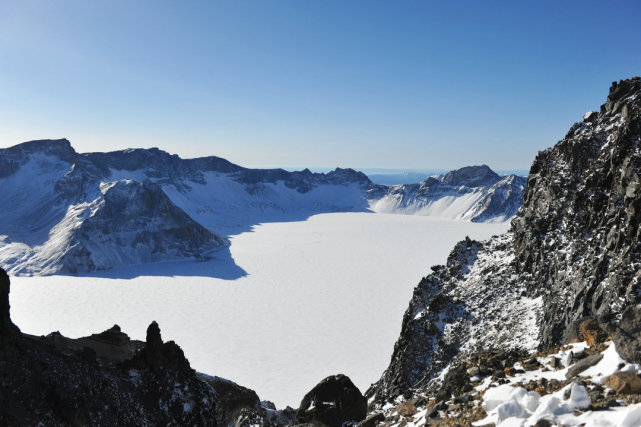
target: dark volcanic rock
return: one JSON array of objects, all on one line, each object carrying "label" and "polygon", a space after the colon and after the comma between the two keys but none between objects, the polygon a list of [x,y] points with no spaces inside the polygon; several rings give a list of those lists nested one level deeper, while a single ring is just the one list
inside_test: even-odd
[{"label": "dark volcanic rock", "polygon": [[[523,204],[512,221],[510,232],[481,243],[468,241],[457,244],[445,266],[432,267],[433,273],[421,280],[404,315],[401,334],[395,346],[390,365],[381,378],[366,394],[382,402],[413,389],[421,389],[436,394],[440,388],[437,374],[465,359],[466,355],[492,348],[534,350],[559,344],[577,335],[581,321],[589,317],[616,317],[628,306],[641,302],[641,79],[634,78],[613,84],[606,102],[599,113],[590,115],[589,119],[575,124],[557,145],[538,154],[531,168]],[[637,360],[636,345],[630,344],[629,358]]]},{"label": "dark volcanic rock", "polygon": [[586,357],[576,362],[573,366],[569,368],[565,378],[570,379],[582,372],[595,365],[600,362],[603,358],[603,354],[595,354]]},{"label": "dark volcanic rock", "polygon": [[10,291],[10,280],[5,270],[0,267],[0,345],[14,340],[15,336],[19,333],[19,329],[15,326],[11,320],[10,315],[9,293]]},{"label": "dark volcanic rock", "polygon": [[443,176],[442,181],[445,184],[453,186],[467,186],[471,187],[484,186],[493,184],[499,180],[500,176],[493,171],[486,165],[479,166],[471,166],[465,167],[449,172]]},{"label": "dark volcanic rock", "polygon": [[137,351],[144,347],[145,344],[141,341],[131,340],[128,335],[121,331],[119,325],[114,325],[113,327],[101,333],[75,339],[65,337],[58,332],[54,332],[40,339],[54,346],[60,351],[70,354],[74,352],[81,353],[93,359],[99,358],[101,363],[115,366],[118,363],[132,358]]},{"label": "dark volcanic rock", "polygon": [[325,378],[308,393],[304,397],[300,405],[296,420],[297,424],[320,422],[331,427],[338,427],[348,421],[362,421],[367,415],[367,400],[347,376],[339,374]]},{"label": "dark volcanic rock", "polygon": [[458,396],[461,392],[461,390],[464,385],[469,383],[469,374],[467,373],[465,365],[459,363],[459,365],[452,367],[445,377],[442,385],[439,391],[436,395],[436,399],[442,401],[447,401],[453,395]]},{"label": "dark volcanic rock", "polygon": [[[109,363],[96,357],[96,352],[87,346],[78,351],[63,337],[58,334],[40,338],[21,334],[11,322],[8,310],[9,281],[3,269],[0,273],[0,304],[2,324],[0,352],[0,425],[193,425],[216,426],[222,418],[218,408],[218,397],[211,387],[197,378],[178,346],[172,342],[163,343],[153,329],[149,342],[151,348],[143,348],[131,361],[121,364],[116,360]],[[124,346],[118,331],[110,330],[100,335],[107,336],[107,341],[115,337]],[[147,363],[149,354],[155,363]]]},{"label": "dark volcanic rock", "polygon": [[[243,410],[247,413],[255,412],[260,414],[261,410],[261,403],[257,394],[252,390],[241,386],[231,381],[222,378],[209,376],[200,374],[200,378],[211,386],[217,393],[219,400],[219,407],[222,413],[223,421],[224,426],[232,424],[240,417]],[[265,418],[264,413],[261,418]]]},{"label": "dark volcanic rock", "polygon": [[106,330],[101,333],[97,334],[93,334],[88,338],[108,344],[119,346],[127,344],[130,340],[128,335],[120,330],[122,329],[117,325],[115,325],[111,328]]},{"label": "dark volcanic rock", "polygon": [[611,335],[617,351],[623,359],[630,363],[641,363],[641,306],[637,305],[632,305],[626,308],[618,325],[611,323],[604,324],[604,326]]},{"label": "dark volcanic rock", "polygon": [[[628,305],[638,302],[639,294],[641,211],[641,79],[632,79],[614,83],[598,117],[591,121],[576,123],[557,145],[538,154],[532,166],[523,205],[513,222],[516,261],[515,266],[519,275],[532,275],[543,296],[545,309],[541,323],[541,338],[544,345],[551,345],[568,338],[568,326],[581,317],[620,313]],[[624,117],[620,111],[625,107],[628,114]]]}]

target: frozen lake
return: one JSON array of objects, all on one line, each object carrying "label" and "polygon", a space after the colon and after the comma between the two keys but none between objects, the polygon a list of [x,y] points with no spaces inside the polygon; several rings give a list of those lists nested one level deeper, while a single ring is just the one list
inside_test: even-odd
[{"label": "frozen lake", "polygon": [[193,368],[204,373],[224,377],[255,390],[261,399],[274,401],[278,407],[298,406],[304,394],[326,376],[339,373],[347,374],[363,392],[378,379],[389,362],[394,343],[400,333],[401,321],[415,286],[432,265],[444,263],[455,243],[468,235],[474,239],[484,239],[507,230],[508,224],[477,224],[416,216],[361,213],[334,213],[312,216],[306,221],[261,224],[249,232],[232,237],[231,256],[206,262],[166,263],[122,268],[93,277],[13,277],[10,299],[13,321],[26,333],[42,335],[58,329],[65,336],[78,337],[102,331],[117,323],[133,338],[144,340],[147,326],[153,319],[159,323],[164,340],[174,340],[182,347]]}]

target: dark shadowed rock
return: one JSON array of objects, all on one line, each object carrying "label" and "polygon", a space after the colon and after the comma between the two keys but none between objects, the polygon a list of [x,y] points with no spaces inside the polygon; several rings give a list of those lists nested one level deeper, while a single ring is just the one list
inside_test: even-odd
[{"label": "dark shadowed rock", "polygon": [[[469,354],[493,348],[534,350],[558,345],[579,334],[580,322],[589,317],[616,316],[628,306],[641,303],[641,282],[639,272],[641,256],[641,100],[641,79],[633,78],[614,84],[600,112],[572,126],[564,138],[553,147],[539,153],[531,166],[522,206],[512,221],[509,232],[482,242],[462,242],[457,245],[446,265],[433,267],[431,274],[421,280],[404,315],[401,334],[395,346],[389,366],[379,381],[366,392],[378,402],[392,399],[410,389],[426,390],[433,395],[439,392],[442,372],[462,361]],[[626,313],[630,326],[621,325],[619,335],[609,331],[627,361],[640,363],[639,325],[641,317]],[[529,308],[519,312],[519,306]]]},{"label": "dark shadowed rock", "polygon": [[591,355],[580,360],[568,369],[568,371],[566,374],[566,378],[569,379],[575,376],[593,366],[600,362],[603,358],[603,354],[600,353],[598,354]]},{"label": "dark shadowed rock", "polygon": [[621,320],[618,325],[611,323],[604,324],[604,326],[611,336],[618,352],[621,357],[628,362],[633,363],[641,363],[641,305],[630,305],[624,311]]},{"label": "dark shadowed rock", "polygon": [[383,422],[385,418],[385,417],[384,413],[380,412],[374,414],[369,416],[364,420],[359,423],[358,423],[357,427],[375,427],[379,422]]},{"label": "dark shadowed rock", "polygon": [[436,395],[436,399],[444,401],[448,400],[451,396],[460,394],[462,387],[469,382],[469,377],[464,364],[459,364],[451,369],[446,375],[440,389]]},{"label": "dark shadowed rock", "polygon": [[10,315],[9,293],[10,291],[10,280],[5,270],[0,267],[0,343],[10,342],[19,331],[19,329],[15,326],[11,320]]},{"label": "dark shadowed rock", "polygon": [[56,332],[42,338],[23,334],[11,323],[8,302],[9,278],[0,270],[0,318],[1,322],[0,350],[0,425],[190,425],[217,426],[223,420],[218,405],[218,396],[211,386],[198,379],[179,347],[174,342],[162,343],[158,326],[154,322],[148,333],[149,348],[143,348],[130,360],[120,362],[123,355],[132,350],[130,342],[117,326],[99,334],[78,339],[69,339]]},{"label": "dark shadowed rock", "polygon": [[65,352],[75,351],[79,351],[89,355],[86,349],[90,349],[97,358],[101,359],[101,363],[116,363],[125,361],[132,358],[137,351],[144,347],[145,343],[135,340],[131,340],[127,334],[121,331],[119,325],[114,325],[113,327],[98,334],[93,334],[89,336],[74,339],[65,337],[58,331],[49,334],[41,339],[46,342]]},{"label": "dark shadowed rock", "polygon": [[133,358],[124,362],[123,366],[127,369],[148,369],[158,374],[163,373],[167,375],[195,375],[181,348],[173,341],[163,342],[161,336],[159,326],[154,320],[149,326],[147,330],[146,344],[141,350],[137,352]]},{"label": "dark shadowed rock", "polygon": [[353,421],[357,422],[363,420],[367,414],[367,400],[347,376],[341,374],[325,378],[308,393],[304,397],[301,402],[296,420],[297,424],[320,422],[331,427],[340,426],[347,421]]},{"label": "dark shadowed rock", "polygon": [[88,338],[108,344],[119,346],[125,345],[130,341],[129,337],[126,333],[122,332],[120,327],[118,325],[114,325],[114,326],[98,334],[93,334]]},{"label": "dark shadowed rock", "polygon": [[[219,405],[223,415],[223,425],[231,425],[239,418],[243,410],[249,410],[248,413],[255,412],[261,412],[261,403],[257,394],[252,390],[241,386],[231,381],[222,378],[209,376],[200,374],[199,377],[211,386],[216,392],[219,398]],[[277,410],[272,403],[272,408],[267,409]]]}]

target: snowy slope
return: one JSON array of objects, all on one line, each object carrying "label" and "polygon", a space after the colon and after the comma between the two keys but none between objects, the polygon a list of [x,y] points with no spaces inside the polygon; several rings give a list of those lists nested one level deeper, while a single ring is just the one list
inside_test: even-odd
[{"label": "snowy slope", "polygon": [[361,172],[340,168],[325,174],[305,170],[290,172],[280,169],[247,169],[216,157],[184,159],[157,149],[130,149],[108,153],[76,153],[67,139],[32,141],[0,151],[0,205],[5,207],[0,214],[0,264],[12,274],[40,274],[73,273],[107,269],[120,265],[184,259],[205,259],[227,245],[226,237],[248,231],[263,222],[306,220],[311,215],[333,212],[365,212],[400,213],[485,222],[501,222],[511,217],[520,204],[525,179],[513,176],[500,177],[486,166],[463,168],[411,186],[388,187],[374,184]]},{"label": "snowy slope", "polygon": [[394,186],[381,198],[372,202],[372,210],[385,213],[417,214],[450,219],[460,219],[478,222],[502,222],[514,215],[522,203],[522,196],[526,183],[526,179],[515,175],[501,177],[495,173],[487,166],[476,166],[463,168],[449,173],[432,177],[418,184],[402,185]]},{"label": "snowy slope", "polygon": [[[609,387],[608,376],[625,373],[637,376],[641,373],[641,366],[624,360],[619,354],[614,344],[610,341],[591,349],[586,342],[577,342],[527,357],[533,364],[525,367],[521,360],[505,367],[508,374],[498,375],[466,375],[461,379],[469,385],[467,394],[451,397],[445,402],[428,402],[428,395],[417,399],[400,398],[383,406],[384,424],[396,427],[417,427],[431,424],[448,425],[454,422],[460,425],[509,427],[549,426],[636,427],[641,426],[641,404],[636,393],[622,392]],[[568,375],[588,353],[602,357],[597,363],[573,377]]]}]

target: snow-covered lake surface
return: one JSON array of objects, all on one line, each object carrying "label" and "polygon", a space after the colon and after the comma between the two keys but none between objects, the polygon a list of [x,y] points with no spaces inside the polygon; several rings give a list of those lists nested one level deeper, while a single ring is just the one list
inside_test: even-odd
[{"label": "snow-covered lake surface", "polygon": [[205,373],[224,377],[255,390],[261,399],[274,401],[278,407],[298,406],[304,394],[326,376],[339,373],[347,374],[363,392],[378,379],[389,362],[394,343],[399,335],[403,313],[419,280],[430,272],[429,266],[443,263],[456,242],[468,235],[474,239],[484,239],[507,230],[509,224],[484,224],[436,219],[421,216],[360,213],[333,213],[313,216],[306,221],[262,224],[247,232],[232,237],[231,254],[208,262],[165,263],[120,268],[90,277],[54,276],[13,278],[10,299],[13,321],[26,333],[42,335],[57,330],[66,336],[77,337],[103,331],[116,323],[133,338],[144,340],[147,326],[153,319],[159,323],[164,340],[174,340],[182,347],[193,368]]}]

